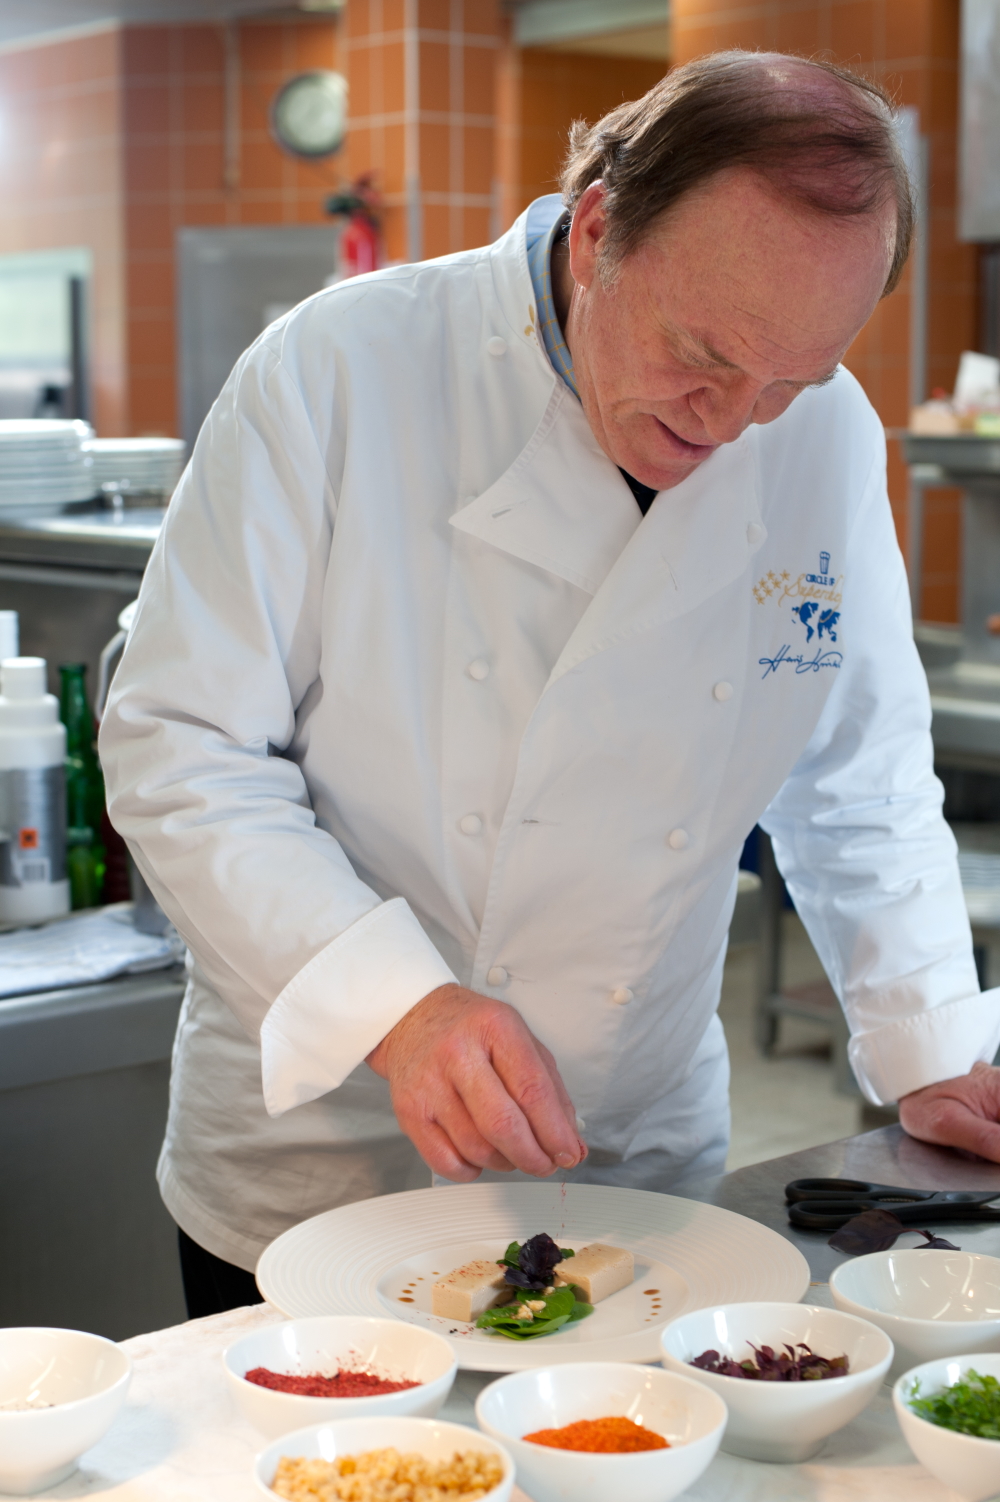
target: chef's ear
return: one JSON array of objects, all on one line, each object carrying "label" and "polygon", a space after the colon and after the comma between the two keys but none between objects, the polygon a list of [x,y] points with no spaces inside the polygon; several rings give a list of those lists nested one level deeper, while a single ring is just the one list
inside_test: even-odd
[{"label": "chef's ear", "polygon": [[606,228],[605,198],[606,192],[603,182],[598,179],[587,186],[575,207],[569,233],[570,270],[575,283],[588,289],[599,274],[602,242]]}]

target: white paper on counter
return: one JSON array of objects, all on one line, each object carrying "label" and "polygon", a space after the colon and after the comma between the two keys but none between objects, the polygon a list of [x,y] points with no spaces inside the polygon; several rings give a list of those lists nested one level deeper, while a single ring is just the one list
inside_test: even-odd
[{"label": "white paper on counter", "polygon": [[[106,1502],[260,1502],[252,1477],[253,1456],[267,1443],[237,1412],[226,1386],[220,1358],[224,1348],[251,1330],[279,1322],[282,1316],[269,1305],[250,1307],[136,1338],[123,1344],[134,1361],[133,1381],[125,1409],[105,1439],[86,1454],[76,1475],[39,1497],[57,1499],[97,1497]],[[889,1387],[884,1387],[864,1415],[830,1439],[818,1458],[799,1466],[765,1465],[720,1454],[699,1481],[684,1494],[684,1502],[955,1502],[955,1497],[916,1463],[905,1444],[893,1414]],[[472,1407],[478,1392],[491,1380],[489,1375],[459,1372],[453,1394],[440,1417],[456,1422],[474,1423]],[[525,1493],[515,1489],[514,1502],[530,1502]]]},{"label": "white paper on counter", "polygon": [[121,903],[93,912],[83,913],[38,927],[0,934],[0,998],[64,987],[91,984],[123,974],[139,973],[169,966],[183,959],[184,945],[172,927],[164,937],[138,932],[132,922],[132,903]]}]

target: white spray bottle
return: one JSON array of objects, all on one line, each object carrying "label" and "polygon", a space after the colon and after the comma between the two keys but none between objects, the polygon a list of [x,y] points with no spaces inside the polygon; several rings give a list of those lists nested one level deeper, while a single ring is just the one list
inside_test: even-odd
[{"label": "white spray bottle", "polygon": [[66,731],[59,718],[58,699],[46,692],[46,662],[40,657],[10,657],[0,662],[0,922],[31,924],[70,911],[70,887],[66,872],[66,800],[65,783]]}]

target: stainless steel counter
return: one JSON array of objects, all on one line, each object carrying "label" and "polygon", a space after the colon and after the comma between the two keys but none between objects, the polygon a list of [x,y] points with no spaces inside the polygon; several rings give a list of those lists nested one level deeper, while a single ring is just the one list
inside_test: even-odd
[{"label": "stainless steel counter", "polygon": [[[1000,1166],[953,1150],[934,1147],[912,1139],[898,1126],[890,1126],[711,1178],[692,1181],[677,1192],[685,1197],[724,1207],[770,1227],[797,1246],[808,1260],[814,1281],[826,1282],[834,1268],[848,1258],[828,1246],[829,1231],[802,1231],[789,1225],[784,1198],[784,1185],[795,1178],[840,1177],[925,1189],[995,1190],[1000,1197]],[[964,1249],[1000,1257],[1000,1218],[994,1223],[984,1225],[935,1223],[934,1231]],[[915,1244],[908,1238],[902,1245]]]},{"label": "stainless steel counter", "polygon": [[63,567],[124,571],[142,574],[166,513],[164,508],[138,507],[112,511],[96,503],[85,503],[48,514],[26,509],[0,511],[0,558],[6,561]]},{"label": "stainless steel counter", "polygon": [[137,595],[145,567],[166,513],[162,508],[126,508],[115,513],[94,502],[43,515],[33,511],[0,511],[0,608],[18,610],[21,623],[21,652],[44,657],[49,664],[49,688],[58,693],[58,663],[83,661],[88,665],[90,692],[95,691],[99,654],[116,631],[118,613]]}]

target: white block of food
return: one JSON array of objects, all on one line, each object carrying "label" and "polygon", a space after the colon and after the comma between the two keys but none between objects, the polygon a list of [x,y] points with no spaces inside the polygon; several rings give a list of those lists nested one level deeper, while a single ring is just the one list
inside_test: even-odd
[{"label": "white block of food", "polygon": [[495,1261],[481,1259],[472,1261],[452,1271],[432,1285],[432,1313],[441,1317],[468,1322],[475,1320],[488,1309],[511,1301],[516,1290],[504,1282],[504,1269]]},{"label": "white block of food", "polygon": [[565,1260],[557,1266],[555,1280],[557,1285],[572,1285],[578,1288],[585,1302],[595,1304],[632,1283],[634,1276],[634,1261],[632,1253],[623,1249],[595,1242],[580,1249],[573,1258]]}]

